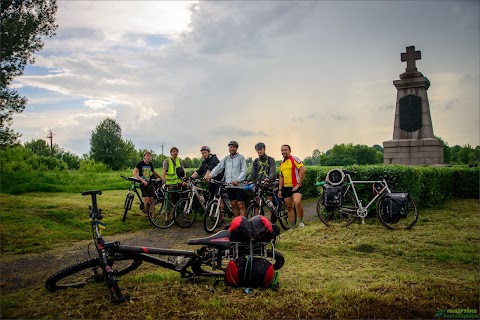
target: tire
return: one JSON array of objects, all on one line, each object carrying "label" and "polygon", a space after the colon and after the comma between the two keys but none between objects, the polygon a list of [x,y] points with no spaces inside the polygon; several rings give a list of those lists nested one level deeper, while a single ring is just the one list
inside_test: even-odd
[{"label": "tire", "polygon": [[326,208],[323,203],[323,198],[322,196],[318,199],[317,204],[317,214],[323,223],[328,226],[334,226],[347,227],[355,221],[358,207],[354,196],[351,191],[347,191],[343,197],[343,202],[342,206],[334,208]]},{"label": "tire", "polygon": [[[280,223],[281,227],[285,230],[289,230],[290,229],[290,225],[288,219],[288,210],[283,200],[279,200],[277,207],[277,211],[278,219],[277,219]],[[297,220],[297,215],[295,207],[294,209],[294,219],[295,225]]]},{"label": "tire", "polygon": [[219,224],[220,216],[220,212],[219,201],[215,200],[211,200],[208,204],[205,211],[204,218],[203,222],[205,231],[208,233],[213,233],[218,225]]},{"label": "tire", "polygon": [[382,203],[386,195],[385,193],[378,198],[376,205],[376,211],[377,217],[382,224],[384,226],[388,229],[393,230],[398,230],[403,229],[408,230],[412,228],[416,223],[418,219],[418,207],[415,201],[411,196],[407,202],[407,218],[393,218],[384,213],[382,209]]},{"label": "tire", "polygon": [[131,209],[134,198],[134,194],[130,193],[127,193],[127,194],[124,205],[124,214],[122,220],[122,222],[125,222],[128,211]]},{"label": "tire", "polygon": [[263,208],[260,208],[259,210],[259,204],[255,202],[253,203],[251,203],[246,210],[246,218],[249,219],[254,216],[260,214],[260,215],[264,215],[264,211]]},{"label": "tire", "polygon": [[[96,283],[103,282],[104,278],[102,270],[100,266],[100,260],[98,257],[83,261],[62,270],[54,274],[47,279],[45,285],[47,289],[52,292],[62,289],[71,288],[78,288],[90,283]],[[142,264],[142,260],[136,260],[117,253],[114,259],[109,260],[110,264],[117,272],[117,276],[121,276],[134,270]]]},{"label": "tire", "polygon": [[197,211],[198,209],[193,202],[189,211],[187,212],[190,201],[189,197],[179,200],[175,206],[174,213],[175,211],[174,220],[179,227],[186,228],[190,227],[194,223],[196,219]]},{"label": "tire", "polygon": [[[275,270],[278,270],[282,268],[285,262],[285,259],[282,253],[278,251],[275,251],[275,262],[273,265]],[[272,258],[273,258],[273,250],[271,249],[267,249],[267,257]]]},{"label": "tire", "polygon": [[153,207],[151,204],[149,207],[148,217],[150,221],[154,226],[159,228],[164,229],[168,228],[174,224],[174,204],[170,200],[162,198],[156,198],[153,203]]}]

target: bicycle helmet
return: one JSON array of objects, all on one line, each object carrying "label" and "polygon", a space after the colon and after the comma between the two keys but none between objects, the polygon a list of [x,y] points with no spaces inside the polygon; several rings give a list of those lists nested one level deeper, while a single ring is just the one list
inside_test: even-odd
[{"label": "bicycle helmet", "polygon": [[264,143],[262,142],[258,142],[255,146],[255,150],[258,150],[266,147]]},{"label": "bicycle helmet", "polygon": [[210,152],[211,151],[209,147],[207,146],[202,146],[200,150],[201,152],[205,150],[206,151]]},{"label": "bicycle helmet", "polygon": [[230,141],[228,144],[228,146],[232,145],[237,147],[238,149],[239,145],[238,142],[234,141]]}]

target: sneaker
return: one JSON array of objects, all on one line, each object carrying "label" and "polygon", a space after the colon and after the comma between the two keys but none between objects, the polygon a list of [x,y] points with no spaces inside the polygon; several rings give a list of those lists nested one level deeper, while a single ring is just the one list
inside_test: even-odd
[{"label": "sneaker", "polygon": [[303,228],[304,226],[305,228],[305,224],[302,222],[300,222],[298,226]]}]

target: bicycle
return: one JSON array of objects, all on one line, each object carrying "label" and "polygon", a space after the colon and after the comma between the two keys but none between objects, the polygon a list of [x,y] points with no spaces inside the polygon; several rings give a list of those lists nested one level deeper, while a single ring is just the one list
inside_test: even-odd
[{"label": "bicycle", "polygon": [[[273,225],[277,220],[285,231],[286,230],[290,229],[288,218],[288,211],[283,199],[284,198],[278,198],[277,194],[278,186],[278,181],[276,181],[274,191],[273,189],[274,202],[270,201],[267,197],[268,184],[261,182],[256,182],[245,186],[245,191],[254,191],[254,196],[246,210],[246,217],[249,218],[255,215],[259,214],[264,215],[265,210],[264,209],[265,204],[271,213],[270,220]],[[295,212],[295,223],[296,221],[296,209]]]},{"label": "bicycle", "polygon": [[175,223],[174,217],[174,213],[175,205],[170,199],[172,193],[180,193],[182,190],[168,190],[168,187],[165,185],[156,189],[155,190],[155,195],[153,203],[149,205],[148,218],[153,225],[158,228],[165,229],[170,227]]},{"label": "bicycle", "polygon": [[[120,277],[138,268],[142,263],[146,262],[179,272],[182,278],[187,278],[195,280],[199,277],[224,278],[225,274],[225,262],[243,256],[248,251],[267,259],[272,262],[275,270],[280,269],[284,263],[284,256],[274,248],[275,238],[268,242],[260,242],[253,245],[231,242],[229,238],[230,232],[223,230],[209,237],[187,240],[188,245],[202,245],[199,249],[194,251],[158,248],[150,247],[121,245],[119,241],[106,241],[102,238],[101,231],[106,226],[101,221],[103,217],[102,210],[98,208],[96,196],[103,193],[99,190],[84,191],[81,195],[91,195],[92,205],[88,207],[93,241],[98,256],[79,262],[57,272],[49,277],[45,283],[45,287],[51,292],[68,288],[79,288],[89,283],[105,283],[108,289],[112,303],[121,303],[130,299],[130,295],[123,295],[118,283]],[[153,255],[166,256],[163,259]]]},{"label": "bicycle", "polygon": [[[376,206],[376,215],[381,224],[388,229],[411,229],[416,223],[418,219],[418,208],[416,202],[408,193],[392,191],[389,186],[387,180],[391,180],[387,171],[379,180],[373,181],[353,181],[351,177],[355,172],[348,170],[334,169],[329,171],[325,182],[317,182],[316,185],[322,187],[319,200],[317,202],[317,213],[321,221],[328,226],[334,226],[334,225],[347,227],[354,222],[356,218],[361,218],[363,223],[369,209],[375,202]],[[357,184],[371,184],[374,196],[366,206],[362,206],[362,200],[359,199],[355,186]]]},{"label": "bicycle", "polygon": [[140,210],[145,213],[145,204],[143,200],[138,191],[138,187],[140,186],[141,182],[141,181],[133,177],[129,177],[121,176],[122,178],[126,180],[131,181],[131,185],[127,193],[124,204],[124,212],[122,220],[122,222],[125,222],[128,211],[131,210],[132,205],[136,194],[138,199],[140,202]]},{"label": "bicycle", "polygon": [[208,202],[204,215],[204,221],[203,219],[204,228],[207,233],[213,233],[219,224],[221,212],[221,203],[223,200],[225,214],[232,218],[233,212],[226,190],[227,183],[222,181],[211,179],[210,182],[215,184],[219,187],[214,195],[213,199]]},{"label": "bicycle", "polygon": [[174,208],[174,220],[177,225],[183,228],[189,227],[195,222],[197,214],[205,211],[206,207],[206,203],[205,196],[208,200],[208,191],[195,185],[202,180],[198,179],[192,181],[191,179],[186,179],[185,181],[187,184],[186,188],[187,190],[183,192],[186,196],[182,195],[182,197],[177,203]]}]

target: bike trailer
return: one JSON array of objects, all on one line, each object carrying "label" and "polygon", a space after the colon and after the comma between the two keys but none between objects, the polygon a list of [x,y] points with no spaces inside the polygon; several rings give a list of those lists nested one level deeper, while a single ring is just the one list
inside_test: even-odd
[{"label": "bike trailer", "polygon": [[235,287],[247,287],[251,288],[270,287],[274,282],[275,275],[274,266],[267,260],[263,258],[247,256],[245,257],[240,257],[229,262],[225,271],[225,279],[228,284]]},{"label": "bike trailer", "polygon": [[382,210],[385,214],[386,217],[393,219],[406,218],[408,213],[407,206],[409,195],[408,193],[387,193],[382,203]]},{"label": "bike trailer", "polygon": [[323,200],[325,207],[329,208],[330,207],[339,207],[343,205],[343,191],[341,187],[327,185],[324,190],[324,196]]}]

